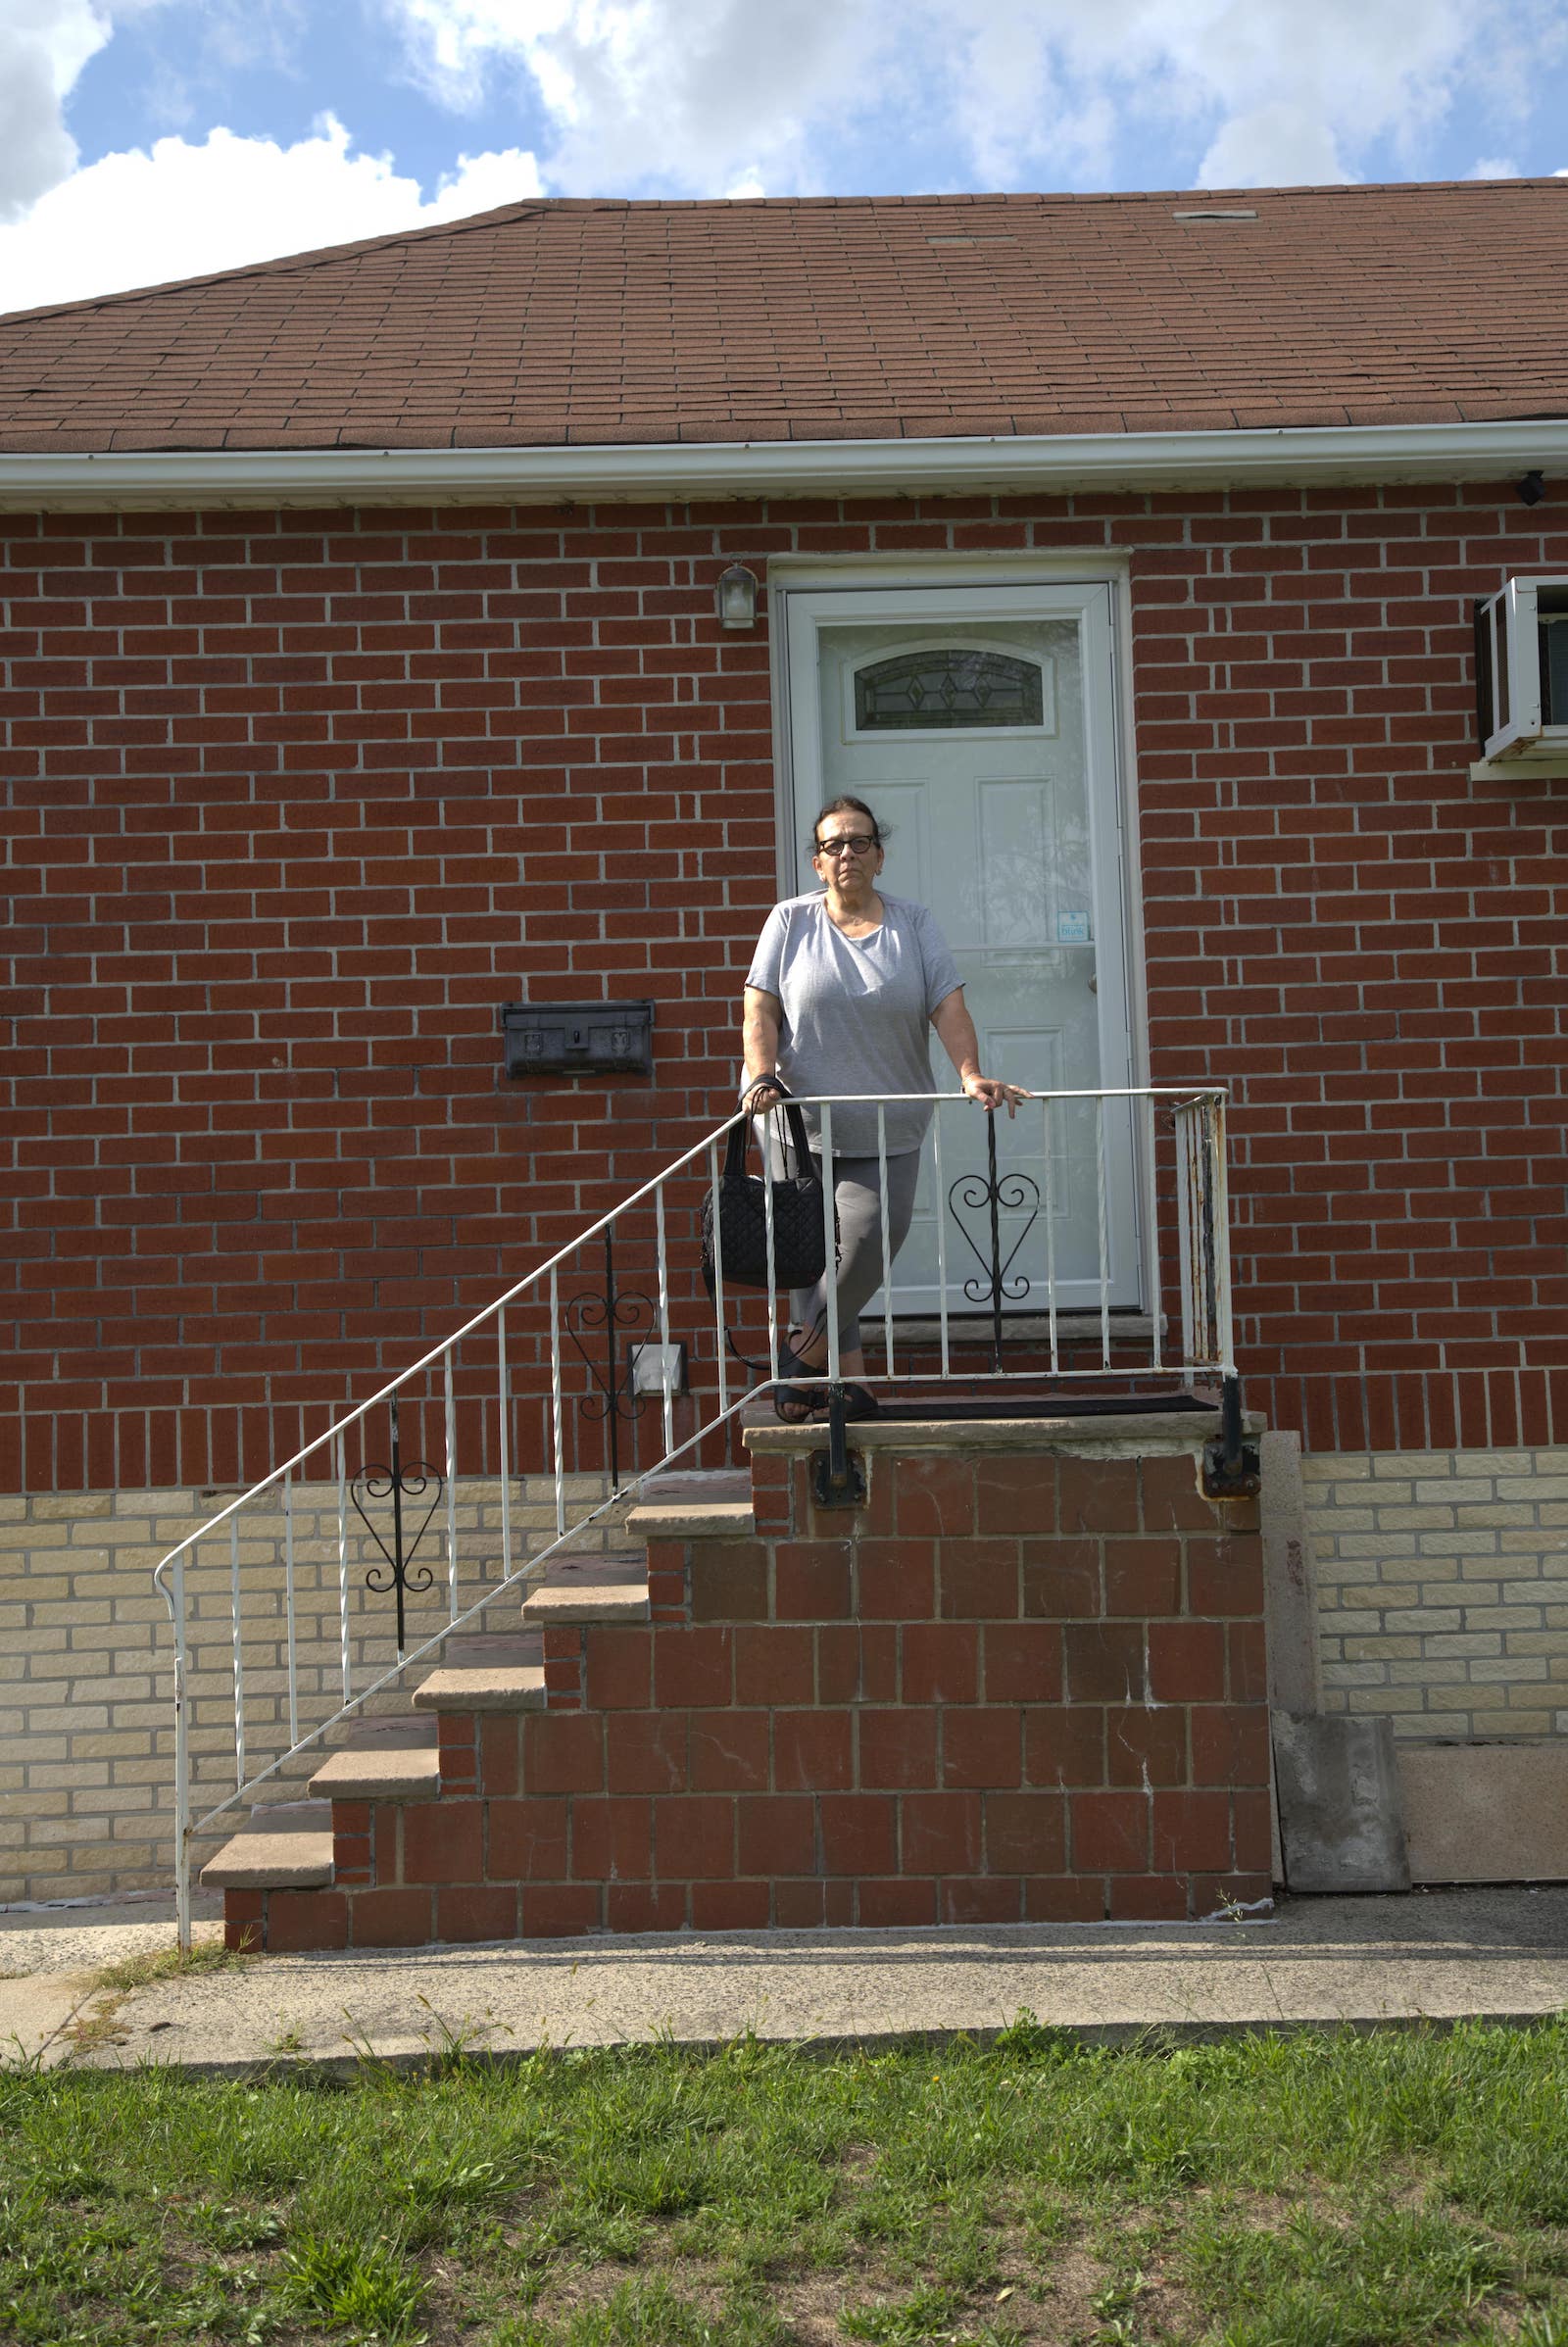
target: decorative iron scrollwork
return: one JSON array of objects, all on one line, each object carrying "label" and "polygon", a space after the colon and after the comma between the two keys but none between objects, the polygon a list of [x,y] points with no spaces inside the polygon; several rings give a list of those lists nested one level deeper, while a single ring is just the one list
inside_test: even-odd
[{"label": "decorative iron scrollwork", "polygon": [[[562,1326],[588,1371],[591,1388],[579,1404],[580,1414],[591,1423],[606,1423],[612,1490],[620,1491],[619,1427],[621,1420],[634,1421],[641,1416],[648,1397],[631,1391],[629,1372],[632,1341],[651,1338],[657,1317],[653,1300],[639,1291],[617,1288],[612,1235],[607,1228],[604,1239],[604,1289],[583,1291],[563,1305]],[[603,1334],[603,1360],[597,1360],[583,1338]],[[625,1364],[622,1368],[621,1340],[626,1339]]]},{"label": "decorative iron scrollwork", "polygon": [[[963,1284],[964,1296],[973,1302],[990,1304],[993,1328],[993,1371],[1001,1370],[1003,1301],[1016,1302],[1027,1296],[1031,1283],[1026,1273],[1007,1277],[1040,1212],[1041,1189],[1030,1175],[1017,1171],[998,1176],[995,1112],[986,1115],[987,1174],[963,1174],[950,1186],[948,1201],[955,1225],[986,1276],[980,1280],[971,1275]],[[1029,1215],[1004,1260],[1002,1255],[1000,1212],[1019,1212],[1028,1204]],[[959,1213],[960,1206],[973,1214],[988,1209],[989,1254],[981,1248]]]},{"label": "decorative iron scrollwork", "polygon": [[[440,1502],[446,1480],[438,1468],[423,1460],[405,1463],[402,1459],[397,1396],[389,1403],[391,1462],[363,1464],[348,1487],[355,1509],[386,1562],[368,1567],[365,1586],[374,1593],[395,1590],[399,1658],[406,1648],[405,1594],[424,1594],[434,1584],[434,1573],[428,1565],[412,1575],[410,1566]],[[392,1545],[389,1549],[368,1509],[365,1501],[384,1502],[390,1498],[392,1513]],[[428,1508],[411,1540],[406,1537],[404,1501],[414,1501],[416,1510],[427,1491],[431,1492]]]}]

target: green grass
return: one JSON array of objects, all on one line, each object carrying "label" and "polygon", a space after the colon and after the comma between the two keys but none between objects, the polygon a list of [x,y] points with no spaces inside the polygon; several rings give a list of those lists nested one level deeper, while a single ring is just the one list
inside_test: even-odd
[{"label": "green grass", "polygon": [[991,2047],[903,2048],[824,2059],[745,2039],[715,2056],[658,2047],[548,2054],[504,2067],[455,2051],[415,2078],[368,2060],[351,2081],[289,2071],[245,2083],[191,2080],[172,2070],[12,2074],[0,2078],[0,2337],[30,2347],[152,2347],[153,2342],[488,2342],[490,2347],[825,2347],[854,2340],[875,2347],[1020,2347],[1033,2340],[1111,2347],[1204,2341],[1219,2347],[1438,2347],[1450,2340],[1568,2347],[1568,2019],[1518,2031],[1470,2024],[1451,2032],[1253,2034],[1208,2045],[1092,2049],[1025,2020]]}]

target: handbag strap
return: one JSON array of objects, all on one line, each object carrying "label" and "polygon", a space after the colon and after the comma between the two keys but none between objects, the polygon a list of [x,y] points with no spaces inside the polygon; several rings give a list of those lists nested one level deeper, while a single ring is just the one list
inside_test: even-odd
[{"label": "handbag strap", "polygon": [[[820,1183],[810,1170],[810,1147],[802,1112],[789,1092],[780,1083],[777,1087],[779,1100],[784,1108],[789,1144],[795,1154],[795,1179],[812,1181],[819,1189]],[[744,1176],[747,1154],[752,1135],[753,1117],[743,1111],[729,1128],[722,1172],[726,1178]]]}]

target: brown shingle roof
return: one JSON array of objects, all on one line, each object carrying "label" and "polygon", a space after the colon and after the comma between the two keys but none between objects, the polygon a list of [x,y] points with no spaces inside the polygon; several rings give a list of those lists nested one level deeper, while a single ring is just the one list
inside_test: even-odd
[{"label": "brown shingle roof", "polygon": [[[180,283],[0,318],[0,452],[524,445],[879,438],[1504,419],[1568,413],[1568,322],[1555,289],[1568,281],[1568,177],[1543,180],[1252,191],[1237,195],[1001,196],[690,203],[527,202],[450,225],[300,256]],[[1254,220],[1193,221],[1177,214],[1246,210]]]}]

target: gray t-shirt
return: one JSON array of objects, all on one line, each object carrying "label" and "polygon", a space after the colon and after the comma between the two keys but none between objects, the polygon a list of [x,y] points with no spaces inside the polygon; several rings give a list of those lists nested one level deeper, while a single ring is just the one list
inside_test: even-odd
[{"label": "gray t-shirt", "polygon": [[[884,894],[881,925],[858,940],[849,938],[829,919],[824,894],[812,893],[775,905],[761,933],[745,984],[776,996],[782,1005],[778,1069],[796,1094],[931,1094],[933,1083],[929,1053],[931,1013],[962,983],[952,953],[926,906]],[[877,1149],[876,1109],[842,1107],[832,1112],[835,1155],[871,1155]],[[931,1108],[911,1102],[886,1109],[886,1145],[889,1155],[919,1148],[930,1121]],[[819,1111],[804,1112],[813,1142],[819,1138]]]}]

